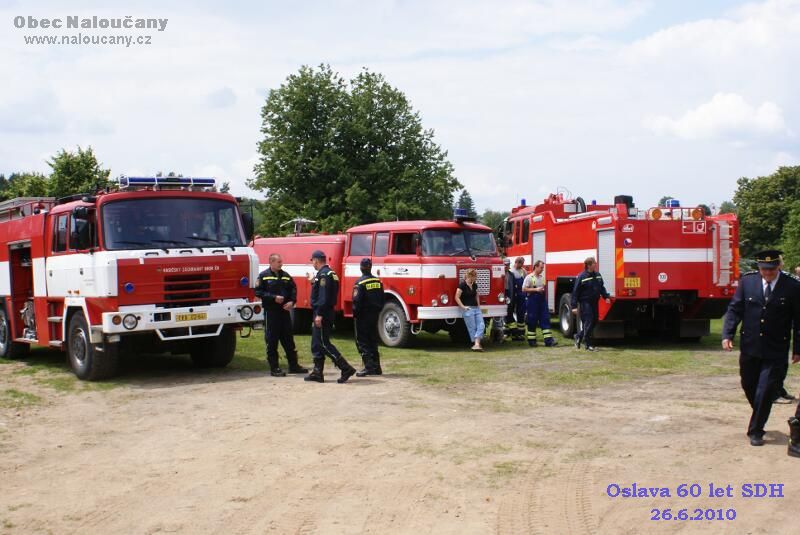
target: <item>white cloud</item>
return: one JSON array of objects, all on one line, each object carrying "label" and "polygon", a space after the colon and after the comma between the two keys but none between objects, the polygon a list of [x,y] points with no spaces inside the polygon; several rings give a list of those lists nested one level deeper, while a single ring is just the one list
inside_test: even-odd
[{"label": "white cloud", "polygon": [[775,103],[767,101],[757,106],[750,105],[741,95],[730,93],[716,93],[711,100],[687,112],[680,117],[658,116],[645,119],[645,126],[657,134],[666,134],[689,140],[744,136],[748,137],[762,135],[786,133],[786,127],[782,110]]},{"label": "white cloud", "polygon": [[232,106],[236,103],[237,99],[236,95],[231,88],[225,87],[218,90],[211,92],[206,99],[209,106],[213,108],[227,108]]}]

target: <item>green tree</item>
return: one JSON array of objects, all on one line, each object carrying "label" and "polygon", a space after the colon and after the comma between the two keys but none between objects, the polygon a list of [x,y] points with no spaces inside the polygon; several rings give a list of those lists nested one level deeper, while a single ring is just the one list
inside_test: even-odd
[{"label": "green tree", "polygon": [[719,214],[724,214],[731,213],[736,214],[737,210],[735,204],[728,200],[721,202],[719,209]]},{"label": "green tree", "polygon": [[90,146],[85,150],[78,146],[76,152],[69,152],[63,149],[52,158],[47,164],[53,169],[48,182],[48,192],[51,196],[59,198],[81,193],[92,193],[109,185],[108,178],[111,170],[102,168]]},{"label": "green tree", "polygon": [[800,198],[800,166],[781,167],[772,175],[753,178],[742,177],[737,182],[738,186],[733,199],[736,206],[740,224],[740,247],[743,258],[751,257],[754,253],[767,248],[777,247],[785,240],[784,228],[796,203]]},{"label": "green tree", "polygon": [[45,197],[49,195],[49,182],[47,177],[41,173],[29,172],[12,173],[8,178],[7,197],[5,198],[11,199],[21,197]]},{"label": "green tree", "polygon": [[221,193],[229,193],[230,191],[230,184],[228,181],[224,181],[219,189],[220,194]]},{"label": "green tree", "polygon": [[280,224],[298,215],[318,221],[322,230],[337,231],[353,225],[384,220],[449,217],[453,193],[459,186],[445,152],[433,140],[433,131],[423,129],[420,118],[401,91],[389,85],[382,75],[364,70],[348,83],[326,64],[315,69],[305,66],[289,77],[279,88],[271,90],[262,109],[262,139],[258,146],[260,161],[255,167],[255,177],[247,182],[250,187],[265,194],[264,219],[259,231],[269,234],[281,233]]},{"label": "green tree", "polygon": [[470,193],[465,189],[463,189],[456,203],[455,208],[461,208],[466,210],[469,217],[473,217],[477,218],[477,214],[474,203]]},{"label": "green tree", "polygon": [[800,264],[800,199],[793,202],[789,210],[787,219],[783,227],[780,244],[780,248],[783,252],[785,269],[789,271],[793,271],[793,267]]},{"label": "green tree", "polygon": [[698,207],[702,209],[704,214],[707,216],[713,215],[711,209],[708,205],[701,203],[697,205],[699,206]]},{"label": "green tree", "polygon": [[495,236],[498,246],[502,246],[502,227],[504,220],[508,217],[509,213],[508,211],[494,211],[487,208],[479,218],[480,222],[489,227],[494,231]]}]

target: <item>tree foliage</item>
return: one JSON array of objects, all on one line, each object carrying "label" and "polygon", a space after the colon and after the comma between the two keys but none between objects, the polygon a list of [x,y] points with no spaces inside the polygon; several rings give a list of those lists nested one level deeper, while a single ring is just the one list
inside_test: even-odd
[{"label": "tree foliage", "polygon": [[728,200],[721,202],[719,209],[719,214],[724,214],[731,213],[736,214],[737,210],[735,204]]},{"label": "tree foliage", "polygon": [[657,204],[657,206],[661,207],[665,207],[668,200],[675,198],[671,196],[662,196],[659,200]]},{"label": "tree foliage", "polygon": [[[763,249],[791,245],[786,240],[784,229],[800,198],[800,166],[781,167],[772,175],[753,178],[742,177],[737,181],[738,186],[733,199],[740,222],[740,248],[742,257],[746,258]],[[790,225],[788,233],[794,233]]]},{"label": "tree foliage", "polygon": [[433,131],[423,129],[420,118],[401,91],[389,85],[382,75],[364,70],[348,83],[326,64],[315,69],[305,66],[289,77],[279,88],[271,90],[262,109],[262,139],[258,146],[260,161],[255,167],[255,177],[247,183],[252,189],[265,192],[264,222],[259,231],[271,234],[277,233],[281,223],[299,215],[318,221],[322,230],[337,231],[353,225],[384,220],[449,217],[453,194],[459,186],[446,152],[433,141]]},{"label": "tree foliage", "polygon": [[48,182],[48,195],[58,198],[80,193],[93,193],[107,186],[110,170],[102,168],[90,146],[85,150],[78,146],[76,152],[69,152],[63,149],[52,158],[48,163],[52,170]]}]

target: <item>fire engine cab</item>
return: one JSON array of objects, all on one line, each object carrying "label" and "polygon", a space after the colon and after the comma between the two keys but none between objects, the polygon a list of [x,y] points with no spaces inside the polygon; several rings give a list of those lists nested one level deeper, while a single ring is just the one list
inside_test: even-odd
[{"label": "fire engine cab", "polygon": [[315,248],[326,252],[329,266],[340,276],[340,289],[337,310],[347,317],[352,317],[352,287],[361,274],[359,264],[362,258],[371,258],[373,265],[373,273],[383,281],[385,289],[385,305],[379,317],[378,331],[384,345],[395,347],[407,346],[413,333],[448,331],[454,340],[463,340],[467,338],[461,312],[454,299],[456,289],[467,268],[475,268],[478,273],[478,291],[484,318],[496,318],[492,332],[493,337],[502,337],[502,319],[506,313],[504,290],[504,268],[490,227],[470,222],[460,211],[454,221],[405,221],[377,223],[357,226],[337,235],[309,234],[275,238],[255,239],[254,246],[265,270],[271,253],[281,253],[284,262],[283,267],[294,278],[299,288],[293,323],[297,332],[304,332],[311,323],[309,278],[314,274],[309,259]]},{"label": "fire engine cab", "polygon": [[238,204],[232,196],[214,192],[215,179],[164,177],[120,177],[117,190],[56,200],[52,198],[20,198],[0,203],[0,357],[23,355],[34,344],[65,350],[74,373],[81,379],[96,380],[114,375],[121,351],[189,353],[198,366],[225,367],[234,356],[237,330],[260,324],[264,315],[254,295],[254,283],[258,273],[258,258],[246,244],[252,232],[252,219],[240,216]]},{"label": "fire engine cab", "polygon": [[635,207],[632,196],[619,195],[611,205],[587,204],[579,197],[572,199],[560,194],[551,194],[538,206],[526,206],[525,202],[514,208],[504,223],[503,238],[507,256],[524,256],[528,270],[535,260],[544,260],[550,313],[556,313],[564,336],[572,336],[580,327],[570,308],[570,299],[576,277],[583,269],[583,261],[588,257],[595,257],[606,288],[612,297],[610,305],[600,299],[598,324],[595,331],[596,337],[609,338],[660,333],[694,340],[709,333],[710,319],[723,316],[738,279],[738,222],[734,214],[707,216],[701,207],[681,207],[679,201],[669,200],[667,206],[641,210]]}]

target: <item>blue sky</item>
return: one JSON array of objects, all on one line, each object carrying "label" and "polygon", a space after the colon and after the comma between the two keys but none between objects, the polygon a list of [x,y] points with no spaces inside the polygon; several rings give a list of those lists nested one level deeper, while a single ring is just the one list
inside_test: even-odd
[{"label": "blue sky", "polygon": [[[47,171],[46,159],[62,148],[91,145],[113,175],[175,170],[187,174],[213,175],[231,182],[235,194],[250,194],[245,185],[255,163],[262,105],[267,92],[304,64],[327,63],[348,78],[364,67],[383,73],[392,84],[404,91],[450,157],[457,174],[481,208],[508,209],[524,197],[533,203],[559,188],[603,202],[618,194],[632,194],[639,206],[651,205],[667,193],[686,203],[717,203],[732,197],[738,177],[768,174],[781,165],[800,165],[798,133],[800,78],[800,0],[774,0],[762,2],[604,0],[473,2],[449,1],[231,2],[221,7],[212,2],[128,3],[124,8],[96,2],[26,4],[0,0],[0,73],[0,173],[22,170]],[[24,35],[63,35],[72,31],[17,29],[12,22],[16,15],[54,18],[70,15],[112,17],[168,17],[167,30],[152,33],[152,45],[141,47],[25,45]],[[94,30],[89,35],[115,35],[120,31]]]}]

